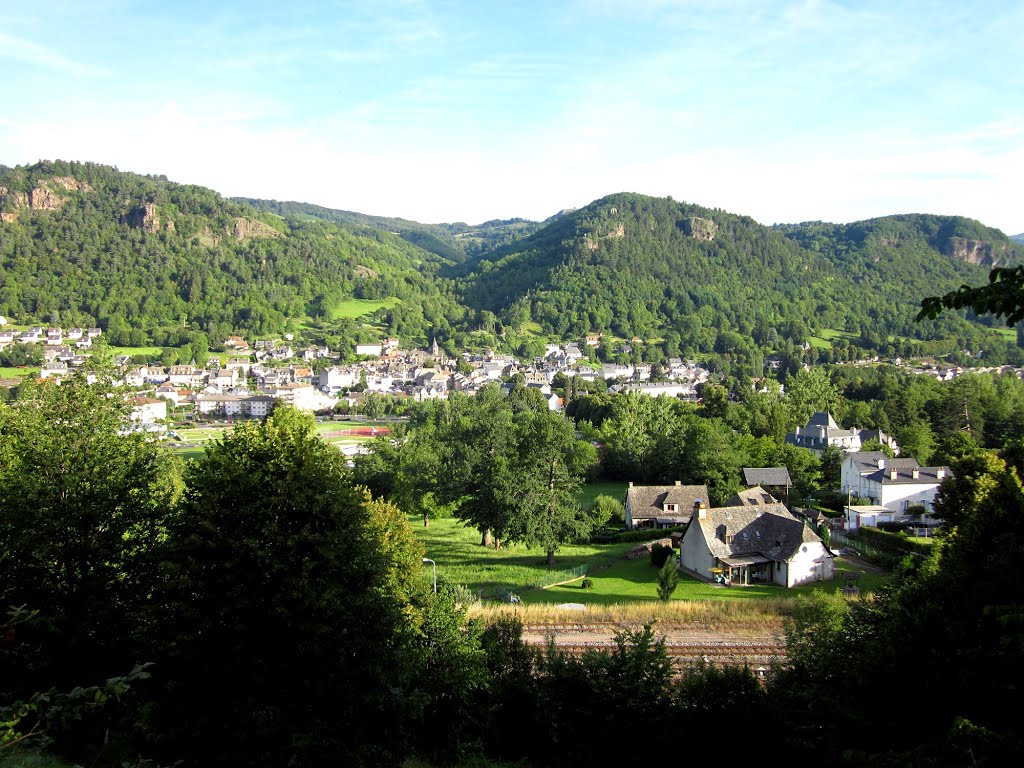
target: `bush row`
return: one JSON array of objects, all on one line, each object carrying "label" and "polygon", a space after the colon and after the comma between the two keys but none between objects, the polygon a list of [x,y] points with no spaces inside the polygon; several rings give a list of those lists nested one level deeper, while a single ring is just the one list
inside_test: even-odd
[{"label": "bush row", "polygon": [[911,553],[915,553],[927,556],[931,551],[930,545],[912,541],[899,533],[872,528],[863,527],[852,533],[854,538],[867,542],[880,549],[891,554],[897,555]]},{"label": "bush row", "polygon": [[600,529],[591,536],[591,543],[600,544],[649,541],[668,537],[673,532],[683,532],[687,526],[674,526],[669,528],[657,529],[616,530]]}]

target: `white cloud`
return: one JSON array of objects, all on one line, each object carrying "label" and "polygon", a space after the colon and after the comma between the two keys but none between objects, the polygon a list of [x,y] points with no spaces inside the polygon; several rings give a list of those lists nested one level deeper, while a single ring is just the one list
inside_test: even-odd
[{"label": "white cloud", "polygon": [[0,32],[0,57],[14,60],[22,63],[53,70],[78,76],[93,76],[106,73],[104,69],[77,61],[58,52],[28,40],[5,33]]}]

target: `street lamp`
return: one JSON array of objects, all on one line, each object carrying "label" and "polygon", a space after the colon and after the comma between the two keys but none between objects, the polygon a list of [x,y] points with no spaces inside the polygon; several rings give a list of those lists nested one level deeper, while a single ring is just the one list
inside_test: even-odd
[{"label": "street lamp", "polygon": [[436,595],[437,593],[437,568],[436,564],[432,559],[428,558],[422,558],[422,563],[430,563],[433,567],[433,590]]}]

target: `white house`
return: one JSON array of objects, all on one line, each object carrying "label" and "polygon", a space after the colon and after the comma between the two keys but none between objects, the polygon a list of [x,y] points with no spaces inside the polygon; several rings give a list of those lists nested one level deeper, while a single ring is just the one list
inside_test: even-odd
[{"label": "white house", "polygon": [[335,366],[321,370],[318,376],[318,384],[323,391],[335,391],[342,388],[350,388],[358,382],[358,375],[353,369]]},{"label": "white house", "polygon": [[131,399],[132,409],[130,415],[130,421],[146,425],[161,421],[166,421],[167,415],[167,402],[162,399],[146,397],[136,397]]},{"label": "white house", "polygon": [[910,506],[923,506],[928,512],[933,509],[935,497],[943,480],[951,474],[948,467],[921,467],[913,457],[892,459],[881,452],[855,452],[847,455],[844,459],[841,470],[841,488],[844,493],[870,500],[873,504],[884,507],[894,512],[904,513]]},{"label": "white house", "polygon": [[812,450],[819,454],[828,446],[834,446],[846,451],[859,451],[862,445],[859,429],[844,429],[839,426],[830,413],[824,412],[817,412],[812,415],[805,427],[798,427],[786,435],[786,441],[794,445]]},{"label": "white house", "polygon": [[845,519],[844,529],[851,532],[861,527],[877,527],[881,524],[904,520],[907,516],[879,505],[854,505],[844,507]]},{"label": "white house", "polygon": [[680,543],[680,565],[686,570],[709,580],[734,584],[773,583],[788,587],[834,578],[834,565],[832,556],[817,534],[779,503],[750,506],[735,506],[709,509],[703,504],[697,505],[691,522]]},{"label": "white house", "polygon": [[383,351],[383,345],[379,343],[374,344],[355,344],[355,355],[366,355],[380,357]]},{"label": "white house", "polygon": [[690,399],[696,399],[696,388],[689,382],[659,382],[649,383],[615,385],[609,388],[608,392],[634,392],[654,397],[663,396]]},{"label": "white house", "polygon": [[58,378],[69,374],[69,368],[67,363],[54,360],[43,365],[40,371],[40,378]]}]

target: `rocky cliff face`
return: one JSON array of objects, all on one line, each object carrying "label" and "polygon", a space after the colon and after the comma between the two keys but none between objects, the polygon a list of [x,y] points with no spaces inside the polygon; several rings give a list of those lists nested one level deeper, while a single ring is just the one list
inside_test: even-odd
[{"label": "rocky cliff face", "polygon": [[253,219],[240,217],[235,220],[234,229],[227,232],[237,240],[242,240],[253,237],[280,237],[281,233],[263,222]]},{"label": "rocky cliff face", "polygon": [[695,239],[709,241],[713,241],[717,233],[717,225],[710,219],[698,217],[692,217],[683,220],[681,223],[682,228],[687,234]]},{"label": "rocky cliff face", "polygon": [[975,240],[953,236],[947,241],[943,250],[948,255],[970,264],[991,268],[999,266],[1007,251],[1007,246],[1003,244],[994,244],[990,242]]},{"label": "rocky cliff face", "polygon": [[69,176],[41,179],[37,186],[28,192],[13,191],[0,185],[0,220],[7,222],[15,222],[23,211],[30,210],[53,211],[58,210],[67,202],[68,193],[92,191],[86,182],[80,182]]},{"label": "rocky cliff face", "polygon": [[164,224],[160,217],[155,204],[151,203],[146,203],[121,216],[121,223],[140,229],[148,233],[156,233],[163,229],[169,233],[175,230],[174,220],[169,219]]}]

